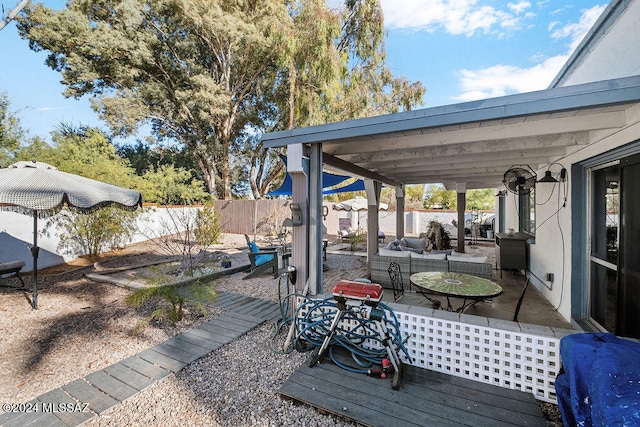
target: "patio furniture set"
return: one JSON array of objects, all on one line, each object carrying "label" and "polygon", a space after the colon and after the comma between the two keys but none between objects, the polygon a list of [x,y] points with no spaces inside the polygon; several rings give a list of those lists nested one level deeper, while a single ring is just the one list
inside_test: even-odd
[{"label": "patio furniture set", "polygon": [[374,283],[378,283],[390,289],[391,283],[387,270],[391,262],[397,262],[403,274],[403,288],[410,288],[410,276],[416,273],[428,271],[437,271],[469,274],[487,279],[492,279],[493,269],[492,263],[487,262],[487,257],[473,257],[457,253],[451,250],[442,251],[434,250],[421,253],[409,250],[393,250],[381,248],[378,254],[372,255],[371,264],[371,279]]}]

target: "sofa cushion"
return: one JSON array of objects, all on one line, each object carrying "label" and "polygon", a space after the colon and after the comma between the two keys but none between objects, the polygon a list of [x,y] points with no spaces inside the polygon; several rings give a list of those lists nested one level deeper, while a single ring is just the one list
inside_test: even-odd
[{"label": "sofa cushion", "polygon": [[447,259],[451,261],[465,262],[474,263],[487,263],[487,256],[476,257],[474,256],[461,256],[460,254],[456,255],[447,255]]},{"label": "sofa cushion", "polygon": [[442,249],[440,250],[436,249],[432,249],[430,252],[430,253],[435,254],[440,254],[451,255],[454,251],[451,249]]},{"label": "sofa cushion", "polygon": [[388,244],[384,246],[384,248],[397,251],[400,251],[399,244],[400,246],[400,240],[395,240],[388,243]]},{"label": "sofa cushion", "polygon": [[383,248],[379,248],[379,255],[383,256],[400,257],[406,257],[406,258],[410,257],[411,253],[409,252],[404,252],[400,250],[395,250]]},{"label": "sofa cushion", "polygon": [[427,243],[426,239],[415,238],[409,237],[402,237],[400,240],[400,245],[406,247],[415,249],[419,249],[423,250],[427,248]]},{"label": "sofa cushion", "polygon": [[407,247],[401,245],[399,248],[401,252],[406,252],[418,254],[422,254],[424,250],[415,248]]},{"label": "sofa cushion", "polygon": [[427,259],[438,260],[446,260],[448,256],[444,253],[441,254],[425,253],[420,254],[416,253],[411,253],[411,258]]}]

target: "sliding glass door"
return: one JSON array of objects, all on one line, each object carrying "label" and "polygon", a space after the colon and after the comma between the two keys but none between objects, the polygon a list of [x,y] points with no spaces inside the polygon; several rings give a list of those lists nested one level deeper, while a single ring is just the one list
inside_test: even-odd
[{"label": "sliding glass door", "polygon": [[638,194],[640,190],[640,156],[632,156],[590,169],[590,217],[589,221],[590,235],[589,271],[590,275],[589,314],[591,321],[603,330],[624,336],[640,338],[640,198]]},{"label": "sliding glass door", "polygon": [[616,332],[618,288],[618,274],[619,206],[620,202],[619,191],[619,161],[615,163],[592,169],[591,173],[590,246],[590,284],[589,303],[591,320],[602,329],[614,333]]}]

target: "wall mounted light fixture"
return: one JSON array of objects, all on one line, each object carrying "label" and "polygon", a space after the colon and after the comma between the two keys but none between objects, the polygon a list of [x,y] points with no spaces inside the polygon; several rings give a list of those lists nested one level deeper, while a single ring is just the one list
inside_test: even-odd
[{"label": "wall mounted light fixture", "polygon": [[[543,178],[540,179],[536,182],[541,183],[558,183],[558,177],[560,181],[565,181],[566,177],[567,171],[561,164],[557,163],[551,163],[548,167]],[[551,165],[559,165],[561,168],[560,172],[554,177],[551,171]]]}]

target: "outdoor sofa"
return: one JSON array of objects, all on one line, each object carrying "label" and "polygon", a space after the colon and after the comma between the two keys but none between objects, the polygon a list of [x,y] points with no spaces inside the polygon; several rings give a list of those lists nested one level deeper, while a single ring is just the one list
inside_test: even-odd
[{"label": "outdoor sofa", "polygon": [[413,273],[428,271],[447,271],[474,275],[488,279],[492,279],[493,265],[487,262],[487,256],[475,257],[449,250],[440,251],[434,250],[429,252],[399,251],[381,248],[378,254],[371,256],[371,281],[387,288],[391,288],[391,281],[387,270],[391,262],[397,262],[400,266],[402,277],[403,289],[410,289],[410,277]]}]

